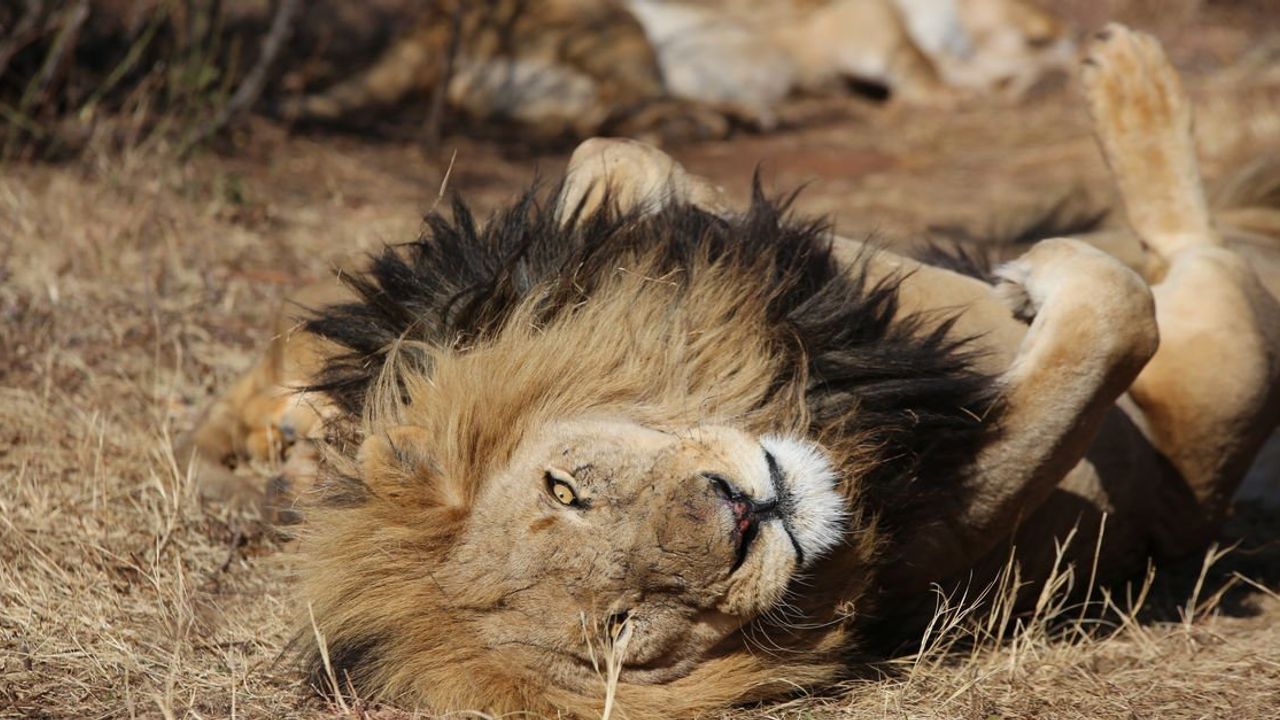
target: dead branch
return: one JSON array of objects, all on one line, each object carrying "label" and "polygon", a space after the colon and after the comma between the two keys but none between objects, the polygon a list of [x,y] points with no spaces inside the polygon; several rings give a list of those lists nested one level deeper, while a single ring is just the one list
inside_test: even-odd
[{"label": "dead branch", "polygon": [[80,0],[62,14],[62,21],[39,70],[25,87],[16,109],[5,114],[9,124],[0,157],[12,157],[24,130],[38,134],[41,127],[30,118],[34,107],[38,109],[73,54],[81,30],[90,13],[89,0]]},{"label": "dead branch", "polygon": [[27,88],[21,101],[23,110],[44,97],[68,61],[78,41],[79,34],[90,13],[88,0],[82,0],[69,9],[49,51],[45,61],[31,84]]},{"label": "dead branch", "polygon": [[25,4],[26,10],[10,31],[0,40],[0,78],[4,75],[11,60],[18,52],[41,35],[45,12],[45,0],[28,0]]}]

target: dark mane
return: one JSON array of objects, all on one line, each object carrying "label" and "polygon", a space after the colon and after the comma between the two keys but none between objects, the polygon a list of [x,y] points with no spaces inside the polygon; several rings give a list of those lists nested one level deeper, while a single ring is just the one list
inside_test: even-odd
[{"label": "dark mane", "polygon": [[913,257],[927,264],[947,269],[988,282],[994,282],[993,272],[1000,263],[1013,259],[1041,240],[1058,237],[1071,237],[1094,232],[1104,227],[1110,214],[1109,208],[1094,206],[1078,191],[1063,196],[1055,202],[995,221],[986,230],[979,232],[956,226],[930,226],[931,237],[912,253]]},{"label": "dark mane", "polygon": [[825,222],[793,218],[788,200],[772,201],[756,187],[749,209],[727,220],[689,205],[677,205],[648,216],[616,212],[608,207],[561,222],[555,208],[532,191],[481,225],[463,202],[454,201],[451,219],[432,213],[418,241],[386,250],[373,259],[367,273],[346,279],[360,301],[324,309],[306,328],[346,350],[329,361],[316,385],[347,413],[359,414],[393,343],[407,338],[430,346],[464,348],[493,336],[521,303],[536,301],[536,320],[545,322],[589,299],[600,280],[640,256],[657,257],[662,280],[683,288],[700,281],[693,267],[709,265],[732,274],[743,286],[769,289],[763,325],[786,360],[786,371],[774,380],[778,388],[797,375],[807,379],[804,395],[812,436],[820,442],[854,434],[869,437],[879,460],[861,481],[865,501],[893,527],[912,524],[931,503],[965,492],[958,478],[991,427],[980,419],[995,401],[995,383],[975,368],[969,341],[950,337],[951,318],[907,314],[899,309],[898,286],[901,279],[872,280],[863,257],[844,268],[832,256],[832,239]]}]

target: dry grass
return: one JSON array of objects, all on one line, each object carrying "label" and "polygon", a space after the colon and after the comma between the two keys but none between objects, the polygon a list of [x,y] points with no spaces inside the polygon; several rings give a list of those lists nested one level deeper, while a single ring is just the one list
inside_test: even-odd
[{"label": "dry grass", "polygon": [[[413,235],[419,213],[431,205],[446,164],[410,148],[342,140],[281,140],[267,127],[239,157],[173,162],[161,148],[60,166],[9,166],[0,171],[0,717],[400,717],[408,714],[385,709],[326,707],[305,689],[279,653],[307,616],[289,598],[289,550],[249,513],[200,506],[187,475],[167,451],[171,435],[191,427],[195,408],[248,364],[273,308],[287,289],[327,271],[336,258]],[[1254,549],[1229,555],[1199,582],[1199,564],[1172,574],[1185,581],[1158,581],[1151,592],[1094,589],[1091,612],[1048,593],[1034,615],[973,615],[954,599],[918,653],[894,660],[842,693],[740,712],[743,717],[1143,718],[1280,718],[1280,614],[1274,529],[1250,532]],[[888,117],[858,104],[841,111],[854,119],[779,136],[681,150],[689,164],[742,194],[753,160],[763,157],[777,185],[818,180],[801,201],[806,210],[833,213],[847,231],[908,232],[951,221],[981,227],[986,205],[1031,203],[1102,176],[1081,116],[1056,95],[1023,108],[972,109],[944,120],[931,116]],[[1277,85],[1224,80],[1226,72],[1193,77],[1193,90],[1206,109],[1199,127],[1209,173],[1221,174],[1244,149],[1280,143]],[[510,194],[534,174],[533,162],[504,160],[488,148],[462,143],[450,184],[487,206]],[[1057,590],[1092,585],[1084,568],[1063,578]],[[563,158],[544,158],[543,174],[557,170]]]}]

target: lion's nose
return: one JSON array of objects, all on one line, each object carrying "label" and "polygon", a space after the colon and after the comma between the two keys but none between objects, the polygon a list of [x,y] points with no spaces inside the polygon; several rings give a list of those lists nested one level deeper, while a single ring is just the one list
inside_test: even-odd
[{"label": "lion's nose", "polygon": [[732,540],[735,550],[735,559],[732,570],[736,570],[744,561],[751,544],[758,531],[759,514],[757,505],[752,498],[731,481],[720,475],[707,472],[704,476],[717,496],[728,506],[733,516]]},{"label": "lion's nose", "polygon": [[706,477],[717,496],[721,498],[733,511],[736,525],[740,527],[742,523],[748,522],[754,510],[754,505],[749,496],[731,481],[718,474],[706,473]]}]

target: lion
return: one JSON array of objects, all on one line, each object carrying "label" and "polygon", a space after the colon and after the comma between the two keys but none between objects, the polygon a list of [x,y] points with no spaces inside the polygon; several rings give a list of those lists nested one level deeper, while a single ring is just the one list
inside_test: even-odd
[{"label": "lion", "polygon": [[601,133],[644,138],[655,141],[723,137],[735,123],[766,131],[778,125],[778,105],[793,92],[842,93],[847,80],[883,85],[896,97],[913,104],[949,103],[962,91],[1019,93],[1069,59],[1073,46],[1066,24],[1026,0],[946,0],[940,3],[915,0],[721,0],[709,3],[678,0],[490,0],[460,4],[434,0],[373,64],[324,91],[280,103],[279,115],[306,122],[332,122],[394,106],[413,96],[437,92],[442,82],[450,106],[473,118],[506,120],[518,124],[527,138],[587,137]]},{"label": "lion", "polygon": [[711,2],[660,0],[628,0],[628,6],[642,23],[657,54],[668,90],[675,96],[715,106],[757,128],[770,129],[778,123],[778,105],[792,93],[833,94],[844,93],[850,81],[883,88],[892,100],[909,105],[946,105],[968,95],[1002,95],[1016,99],[1044,77],[1067,68],[1075,50],[1068,24],[1027,0],[718,0]]},{"label": "lion", "polygon": [[618,0],[431,0],[374,63],[323,91],[280,102],[276,110],[281,117],[304,122],[334,122],[389,109],[416,95],[426,96],[442,89],[450,107],[473,119],[508,121],[521,128],[522,137],[545,141],[610,133],[661,140],[724,136],[728,127],[722,115],[670,96],[663,83],[661,69],[641,25]]},{"label": "lion", "polygon": [[437,711],[529,712],[549,716],[694,717],[732,704],[780,697],[845,678],[862,652],[909,639],[932,608],[932,588],[983,587],[1012,554],[1031,590],[1059,563],[1090,566],[1100,583],[1124,577],[1152,558],[1177,557],[1204,547],[1217,529],[1250,462],[1280,421],[1280,212],[1273,205],[1212,214],[1194,156],[1191,105],[1156,39],[1113,24],[1092,40],[1080,73],[1096,135],[1122,198],[1134,253],[1132,266],[1080,238],[1047,238],[996,269],[991,283],[839,237],[757,192],[746,209],[728,207],[718,190],[654,148],[631,141],[593,140],[580,146],[553,201],[530,194],[482,226],[458,203],[450,220],[435,214],[418,243],[386,251],[348,280],[337,304],[318,305],[303,316],[303,331],[276,338],[286,356],[246,394],[286,406],[279,383],[294,377],[324,421],[315,441],[323,450],[320,479],[298,501],[298,605],[305,608],[295,648],[315,688]]}]

